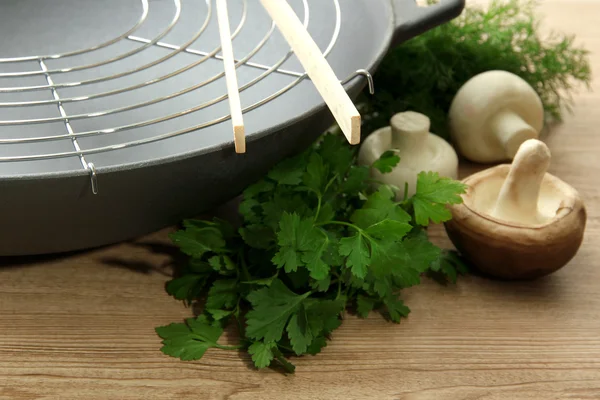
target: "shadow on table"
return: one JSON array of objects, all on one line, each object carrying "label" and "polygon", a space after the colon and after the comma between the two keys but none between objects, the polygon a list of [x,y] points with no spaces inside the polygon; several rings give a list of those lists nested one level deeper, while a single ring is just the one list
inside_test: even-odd
[{"label": "shadow on table", "polygon": [[65,253],[24,256],[6,256],[0,257],[0,268],[8,269],[9,268],[18,268],[43,265],[48,264],[54,264],[68,258],[79,256],[87,252],[84,250]]},{"label": "shadow on table", "polygon": [[167,256],[168,260],[157,266],[156,257],[149,257],[153,260],[133,259],[129,259],[118,254],[107,254],[115,245],[55,254],[36,255],[28,256],[10,256],[0,257],[0,269],[20,268],[44,266],[50,266],[65,262],[77,263],[75,260],[84,258],[94,260],[108,267],[119,268],[143,274],[148,274],[152,272],[159,272],[166,275],[170,267],[172,269],[182,261],[182,255],[175,246],[157,241],[152,241],[142,240],[121,243],[116,246],[124,247],[144,248],[151,254],[155,256]]},{"label": "shadow on table", "polygon": [[175,246],[171,246],[160,242],[155,242],[145,241],[143,242],[133,242],[129,243],[130,246],[139,247],[146,249],[151,253],[155,255],[159,255],[168,256],[167,260],[157,265],[155,261],[137,259],[133,260],[125,258],[121,256],[103,256],[98,259],[104,265],[109,267],[118,268],[146,275],[157,272],[165,276],[171,276],[179,267],[185,263],[186,257]]},{"label": "shadow on table", "polygon": [[559,271],[549,275],[530,280],[510,280],[491,277],[472,268],[469,273],[472,279],[477,279],[477,285],[483,291],[497,294],[501,293],[501,297],[506,300],[518,302],[530,303],[538,301],[562,303],[565,290],[565,285],[569,284]]},{"label": "shadow on table", "polygon": [[[150,255],[146,260],[132,260],[120,255],[108,255],[100,258],[101,262],[105,265],[118,268],[123,268],[135,272],[146,274],[153,272],[158,272],[164,275],[169,276],[177,275],[178,271],[186,264],[187,256],[180,251],[178,247],[173,244],[167,239],[161,237],[160,239],[147,238],[135,240],[127,243],[128,246],[146,249]],[[203,219],[210,220],[216,217],[222,219],[230,221],[234,225],[239,224],[239,217],[237,213],[240,199],[236,198],[205,214],[196,217],[196,219]],[[156,257],[166,256],[167,260],[161,265],[155,265]]]}]

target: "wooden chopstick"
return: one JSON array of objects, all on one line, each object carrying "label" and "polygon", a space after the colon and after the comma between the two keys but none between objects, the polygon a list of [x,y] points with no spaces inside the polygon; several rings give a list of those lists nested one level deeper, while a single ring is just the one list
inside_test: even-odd
[{"label": "wooden chopstick", "polygon": [[237,77],[231,39],[231,35],[227,5],[227,0],[216,0],[217,15],[225,74],[230,110],[234,136],[235,151],[238,153],[245,153],[246,149],[245,136],[245,131],[242,113]]},{"label": "wooden chopstick", "polygon": [[289,44],[318,91],[331,111],[350,144],[356,144],[360,142],[361,116],[319,48],[294,11],[286,0],[261,0],[263,6],[269,14],[284,37]]}]

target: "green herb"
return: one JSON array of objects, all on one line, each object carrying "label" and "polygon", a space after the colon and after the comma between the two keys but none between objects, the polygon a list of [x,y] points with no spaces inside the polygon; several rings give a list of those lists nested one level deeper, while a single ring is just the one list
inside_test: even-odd
[{"label": "green herb", "polygon": [[459,89],[466,81],[478,74],[490,70],[504,70],[520,76],[534,88],[541,98],[549,120],[561,120],[562,108],[569,110],[571,105],[571,92],[580,85],[590,86],[591,72],[587,50],[574,45],[575,37],[555,32],[543,35],[540,29],[540,14],[534,0],[492,0],[487,9],[474,5],[468,6],[459,17],[412,39],[391,50],[385,58],[374,76],[376,87],[375,96],[368,94],[361,98],[366,133],[383,126],[389,125],[389,119],[396,113],[408,110],[420,112],[430,117],[432,132],[448,139],[447,114],[452,100]]},{"label": "green herb", "polygon": [[[166,291],[176,298],[188,302],[204,300],[203,312],[199,317],[155,329],[163,341],[163,353],[185,360],[198,360],[210,349],[246,349],[258,369],[278,364],[288,372],[295,371],[288,357],[319,353],[326,345],[331,333],[340,326],[343,313],[348,308],[354,308],[359,316],[365,317],[373,310],[379,311],[396,324],[411,311],[400,298],[400,290],[420,283],[423,273],[455,281],[457,275],[465,272],[449,251],[440,249],[429,241],[425,229],[430,221],[441,222],[451,219],[445,205],[460,202],[465,185],[430,172],[419,173],[415,195],[398,202],[393,188],[385,185],[373,187],[369,167],[357,166],[356,151],[341,136],[329,134],[324,136],[306,151],[277,165],[262,179],[246,189],[239,209],[243,222],[237,230],[224,221],[185,220],[182,228],[171,235],[171,239],[189,258],[180,275],[167,283]],[[229,323],[237,323],[240,339],[238,346],[219,345],[221,334]],[[395,153],[386,153],[372,167],[388,173],[401,160]]]}]

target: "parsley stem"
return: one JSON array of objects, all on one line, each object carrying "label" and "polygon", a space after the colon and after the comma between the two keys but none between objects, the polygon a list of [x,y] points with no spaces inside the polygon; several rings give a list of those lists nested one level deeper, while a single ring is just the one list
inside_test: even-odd
[{"label": "parsley stem", "polygon": [[239,255],[241,267],[245,282],[250,280],[250,275],[248,271],[245,258],[243,252],[240,251]]},{"label": "parsley stem", "polygon": [[317,221],[321,210],[322,204],[322,196],[319,192],[317,195],[318,202],[317,205],[316,213],[315,214],[314,221]]},{"label": "parsley stem", "polygon": [[342,221],[329,221],[325,222],[318,224],[319,226],[328,225],[337,225],[346,226],[355,229],[359,231],[363,231],[361,229],[354,225],[353,224]]},{"label": "parsley stem", "polygon": [[214,346],[215,347],[219,349],[226,350],[236,350],[243,349],[247,346],[241,344],[239,345],[229,345],[231,346],[226,345],[222,345],[215,343]]},{"label": "parsley stem", "polygon": [[239,334],[243,337],[245,336],[245,328],[240,317],[240,299],[238,299],[238,302],[233,314],[235,318],[238,325],[238,330]]},{"label": "parsley stem", "polygon": [[326,193],[329,188],[333,183],[339,176],[339,174],[337,172],[329,181],[326,185],[325,188],[323,192]]},{"label": "parsley stem", "polygon": [[284,345],[279,344],[277,345],[280,349],[281,348],[290,352],[294,352],[294,350],[293,349],[289,347]]},{"label": "parsley stem", "polygon": [[285,370],[290,373],[294,373],[295,371],[295,366],[288,361],[277,347],[273,347],[272,351],[275,357],[282,365]]},{"label": "parsley stem", "polygon": [[369,241],[374,242],[375,240],[364,230],[357,226],[353,224],[342,221],[329,221],[327,222],[318,224],[318,226],[327,225],[337,225],[346,226],[355,230],[361,235],[368,239]]}]

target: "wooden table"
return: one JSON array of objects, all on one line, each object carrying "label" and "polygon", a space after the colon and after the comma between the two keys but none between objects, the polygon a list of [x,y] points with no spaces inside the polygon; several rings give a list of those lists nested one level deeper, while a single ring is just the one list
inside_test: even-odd
[{"label": "wooden table", "polygon": [[[162,355],[154,327],[189,317],[191,311],[166,295],[163,288],[172,252],[165,230],[130,243],[63,257],[5,260],[0,270],[0,400],[199,399],[261,400],[302,399],[453,400],[600,399],[600,96],[592,92],[577,96],[575,112],[546,139],[554,155],[551,171],[580,190],[587,204],[589,218],[585,242],[569,266],[547,278],[531,283],[502,283],[472,276],[461,279],[456,286],[444,287],[428,282],[404,293],[413,313],[399,325],[387,323],[377,314],[364,321],[348,317],[322,354],[296,359],[297,373],[289,377],[273,370],[254,371],[244,354],[210,350],[201,362],[184,362]],[[542,3],[548,26],[575,34],[591,51],[600,50],[600,1],[558,0]],[[600,74],[600,53],[593,55],[594,75]],[[435,233],[437,242],[448,245],[441,228]],[[600,89],[600,80],[595,80],[594,89]],[[475,170],[465,167],[462,176]]]}]

